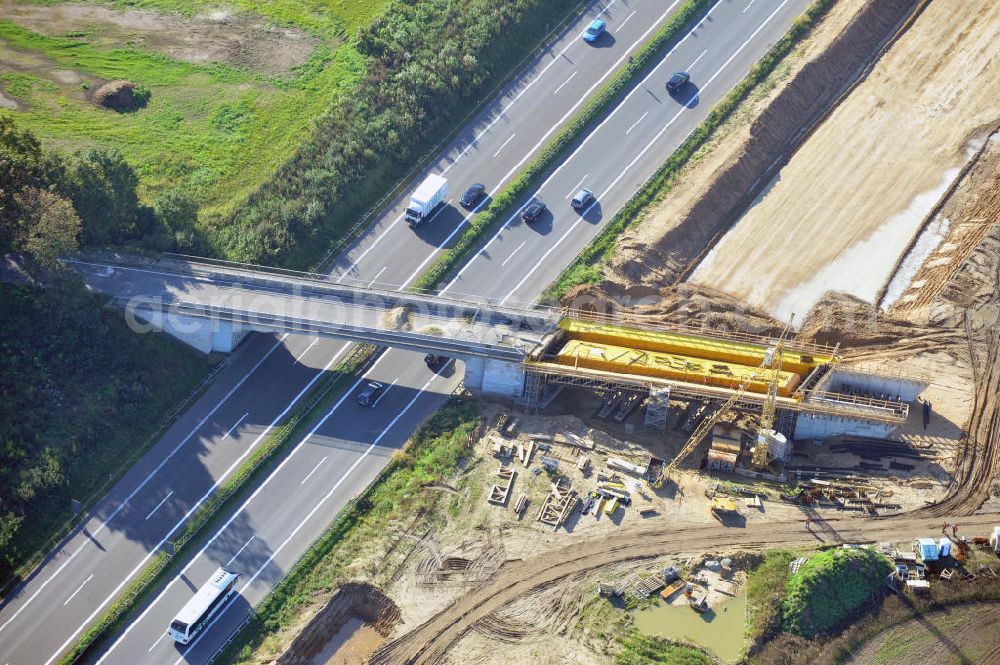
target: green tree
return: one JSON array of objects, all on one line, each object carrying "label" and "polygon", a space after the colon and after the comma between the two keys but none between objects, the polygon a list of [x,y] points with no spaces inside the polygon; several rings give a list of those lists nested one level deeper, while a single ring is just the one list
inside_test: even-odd
[{"label": "green tree", "polygon": [[21,191],[29,187],[44,188],[61,175],[61,163],[58,157],[44,152],[38,139],[28,130],[19,130],[10,117],[0,115],[0,251],[10,250],[20,234],[19,223],[23,215],[15,198]]},{"label": "green tree", "polygon": [[77,153],[68,173],[67,192],[83,223],[83,239],[86,244],[102,245],[120,242],[136,235],[137,212],[139,207],[137,191],[138,175],[117,150],[93,149],[85,153]]},{"label": "green tree", "polygon": [[62,256],[75,252],[79,245],[78,241],[81,229],[81,222],[71,202],[51,191],[29,187],[13,197],[23,213],[22,230],[22,244],[25,250],[34,257],[39,264],[50,270],[57,270],[62,267],[58,260]]}]

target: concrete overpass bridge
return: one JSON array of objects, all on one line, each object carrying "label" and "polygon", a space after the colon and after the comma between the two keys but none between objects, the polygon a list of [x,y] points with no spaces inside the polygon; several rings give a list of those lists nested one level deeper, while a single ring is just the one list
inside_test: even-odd
[{"label": "concrete overpass bridge", "polygon": [[[603,320],[594,315],[557,309],[506,305],[474,296],[458,298],[398,291],[371,284],[336,283],[327,276],[199,259],[118,257],[113,260],[71,260],[91,289],[107,294],[126,310],[129,322],[137,331],[159,328],[204,351],[231,351],[249,330],[315,335],[441,355],[464,361],[468,389],[538,405],[566,385],[628,391],[669,403],[670,397],[709,403],[727,400],[742,383],[749,387],[742,397],[743,407],[755,408],[764,402],[768,387],[758,366],[773,340],[740,333],[687,329],[644,320]],[[908,418],[910,404],[927,385],[922,381],[839,365],[833,348],[806,343],[788,343],[779,383],[778,405],[790,432],[801,438],[845,434],[885,436]]]}]

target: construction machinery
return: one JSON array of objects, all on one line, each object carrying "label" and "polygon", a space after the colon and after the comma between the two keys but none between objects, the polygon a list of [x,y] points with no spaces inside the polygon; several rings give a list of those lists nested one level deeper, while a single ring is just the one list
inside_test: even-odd
[{"label": "construction machinery", "polygon": [[726,416],[743,397],[752,383],[760,380],[759,375],[763,373],[767,378],[767,396],[760,419],[760,426],[752,462],[755,468],[766,468],[770,461],[768,450],[769,440],[767,434],[774,434],[773,425],[776,413],[776,406],[783,354],[787,335],[791,325],[790,320],[774,345],[768,348],[759,366],[747,375],[733,394],[725,401],[721,407],[701,421],[677,455],[663,470],[659,477],[651,485],[656,488],[662,487],[670,473],[675,470],[680,463],[689,456],[721,419]]}]

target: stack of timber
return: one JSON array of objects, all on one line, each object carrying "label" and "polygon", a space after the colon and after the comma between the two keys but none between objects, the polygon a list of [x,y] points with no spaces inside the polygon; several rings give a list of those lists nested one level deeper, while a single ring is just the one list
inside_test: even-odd
[{"label": "stack of timber", "polygon": [[516,473],[513,469],[501,465],[498,470],[497,474],[500,479],[500,483],[492,485],[488,499],[489,503],[502,506],[506,505],[510,495]]},{"label": "stack of timber", "polygon": [[556,529],[563,524],[577,504],[578,498],[576,493],[567,482],[564,486],[561,481],[552,484],[552,492],[547,496],[538,516],[538,520]]}]

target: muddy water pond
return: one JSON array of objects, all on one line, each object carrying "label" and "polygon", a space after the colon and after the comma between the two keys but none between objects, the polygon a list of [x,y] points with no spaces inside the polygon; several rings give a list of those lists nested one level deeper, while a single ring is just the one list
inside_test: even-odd
[{"label": "muddy water pond", "polygon": [[672,605],[662,601],[657,606],[636,611],[632,613],[636,628],[645,634],[688,642],[707,649],[725,663],[736,663],[744,647],[746,599],[745,592],[704,613],[695,612],[683,600]]},{"label": "muddy water pond", "polygon": [[372,654],[384,641],[384,637],[372,627],[356,618],[350,618],[343,625],[329,640],[320,654],[313,659],[313,665],[364,665]]}]

